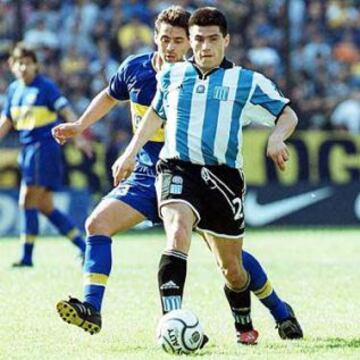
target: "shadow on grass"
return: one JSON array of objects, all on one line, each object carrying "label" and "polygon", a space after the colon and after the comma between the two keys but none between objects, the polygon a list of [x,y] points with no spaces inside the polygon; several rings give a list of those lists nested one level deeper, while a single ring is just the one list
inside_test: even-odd
[{"label": "shadow on grass", "polygon": [[279,343],[270,343],[265,345],[268,351],[273,352],[277,352],[288,351],[290,350],[295,353],[299,352],[303,353],[320,352],[325,350],[340,349],[360,349],[360,338],[345,338],[333,337],[323,338],[318,337],[314,338],[306,338],[302,340],[296,341],[287,341]]},{"label": "shadow on grass", "polygon": [[356,349],[360,348],[360,338],[350,338],[346,339],[337,337],[333,337],[331,338],[317,338],[313,339],[314,343],[315,344],[311,344],[311,347],[314,348],[326,349],[326,348],[330,349],[337,348],[343,348]]},{"label": "shadow on grass", "polygon": [[290,346],[292,351],[309,352],[319,351],[323,350],[340,349],[360,349],[360,338],[344,338],[334,337],[322,338],[318,337],[316,338],[306,338],[302,340],[294,342],[287,342],[272,344],[265,346],[269,349],[277,351],[284,350]]}]

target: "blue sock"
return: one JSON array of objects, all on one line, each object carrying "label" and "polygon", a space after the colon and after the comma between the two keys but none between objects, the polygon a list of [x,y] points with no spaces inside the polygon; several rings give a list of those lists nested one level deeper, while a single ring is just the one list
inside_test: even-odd
[{"label": "blue sock", "polygon": [[22,256],[20,261],[27,264],[32,264],[32,257],[35,237],[38,235],[39,230],[38,213],[38,209],[33,208],[29,209],[20,208],[20,215],[21,219],[20,230],[20,235],[22,242]]},{"label": "blue sock", "polygon": [[284,302],[279,298],[268,279],[266,274],[264,270],[261,266],[259,262],[249,253],[243,250],[242,252],[243,266],[251,276],[249,288],[270,311],[272,315],[276,322],[281,321],[289,317],[289,313],[287,308]]},{"label": "blue sock", "polygon": [[84,301],[92,305],[96,310],[100,312],[103,298],[107,281],[110,274],[112,264],[111,243],[112,241],[110,237],[102,235],[90,235],[87,239],[84,268]]},{"label": "blue sock", "polygon": [[54,209],[51,213],[47,215],[48,218],[53,225],[58,229],[60,233],[69,238],[73,243],[75,245],[80,249],[84,254],[86,245],[79,231],[71,221],[69,217],[64,214],[57,209]]}]

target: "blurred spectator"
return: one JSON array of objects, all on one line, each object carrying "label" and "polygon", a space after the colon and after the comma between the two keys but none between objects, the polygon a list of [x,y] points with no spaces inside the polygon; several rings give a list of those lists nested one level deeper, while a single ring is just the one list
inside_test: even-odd
[{"label": "blurred spectator", "polygon": [[302,57],[303,55],[303,61],[304,67],[309,73],[314,74],[316,73],[319,63],[323,61],[326,62],[330,60],[331,54],[331,48],[329,44],[325,40],[322,33],[316,31],[316,30],[312,29],[309,41],[304,47]]},{"label": "blurred spectator", "polygon": [[128,0],[124,0],[122,6],[122,10],[124,17],[124,18],[128,19],[137,18],[141,23],[150,24],[152,19],[152,14],[146,3],[146,1]]},{"label": "blurred spectator", "polygon": [[52,0],[48,1],[40,1],[34,2],[34,11],[30,13],[27,26],[31,28],[35,27],[38,22],[42,21],[47,29],[53,33],[58,31],[60,24],[60,15],[59,11],[60,3],[57,1]]},{"label": "blurred spectator", "polygon": [[72,20],[67,23],[68,25],[65,29],[63,33],[61,44],[62,52],[66,57],[66,53],[70,51],[75,48],[82,54],[90,58],[96,51],[96,47],[91,38],[90,32],[84,30],[82,24],[80,11],[77,16],[73,17]]},{"label": "blurred spectator", "polygon": [[275,49],[267,45],[267,40],[263,37],[258,37],[254,39],[254,46],[248,50],[248,56],[252,64],[257,67],[265,67],[269,66],[276,67],[280,65],[280,57]]},{"label": "blurred spectator", "polygon": [[105,79],[109,81],[112,75],[116,72],[119,65],[112,57],[109,47],[109,43],[106,39],[102,39],[97,42],[97,50],[98,50],[96,58],[91,62],[89,68],[90,74],[94,76],[99,73],[103,74]]},{"label": "blurred spectator", "polygon": [[138,18],[135,17],[130,19],[128,23],[120,28],[117,36],[119,45],[120,45],[126,55],[135,54],[141,51],[151,51],[153,40],[153,34],[152,30],[149,26],[145,24],[140,22]]},{"label": "blurred spectator", "polygon": [[66,76],[72,75],[77,73],[86,73],[88,68],[88,58],[80,54],[80,53],[76,47],[70,47],[68,51],[61,61],[61,70],[64,74]]},{"label": "blurred spectator", "polygon": [[304,0],[289,0],[289,13],[290,33],[290,41],[293,46],[297,46],[300,42],[303,36],[304,24],[306,17],[306,5]]},{"label": "blurred spectator", "polygon": [[15,39],[14,29],[12,25],[12,19],[11,8],[4,3],[0,2],[0,56],[4,56],[8,54],[11,48],[14,37]]},{"label": "blurred spectator", "polygon": [[51,31],[46,26],[45,19],[39,18],[34,25],[34,27],[25,32],[24,37],[24,41],[30,46],[34,48],[38,48],[45,47],[55,49],[59,47],[59,40],[56,33]]},{"label": "blurred spectator", "polygon": [[64,21],[64,27],[67,32],[71,32],[71,29],[78,27],[81,34],[87,36],[91,33],[99,16],[100,10],[98,6],[95,1],[87,0],[75,0],[75,5],[70,5],[68,13]]},{"label": "blurred spectator", "polygon": [[341,41],[338,42],[335,46],[333,50],[334,58],[339,61],[342,62],[350,64],[353,63],[360,61],[360,53],[358,48],[353,40],[352,34],[350,31],[346,31]]},{"label": "blurred spectator", "polygon": [[[329,1],[327,8],[326,15],[328,23],[331,28],[340,28],[347,25],[350,22],[354,21],[358,16],[358,9],[352,6],[351,1],[338,0],[334,1]],[[357,1],[353,1],[355,6],[356,4]],[[359,5],[357,3],[357,8]]]},{"label": "blurred spectator", "polygon": [[343,101],[338,104],[334,111],[331,115],[331,124],[335,129],[348,131],[352,134],[360,134],[360,89],[355,90],[350,98]]}]

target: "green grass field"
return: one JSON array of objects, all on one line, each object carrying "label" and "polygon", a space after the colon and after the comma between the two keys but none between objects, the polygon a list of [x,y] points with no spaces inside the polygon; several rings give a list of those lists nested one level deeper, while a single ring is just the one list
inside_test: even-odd
[{"label": "green grass field", "polygon": [[[235,342],[231,315],[222,292],[223,283],[211,255],[198,237],[194,237],[189,262],[189,267],[184,306],[193,310],[199,317],[210,339],[208,346],[193,357],[205,359],[360,359],[360,229],[344,230],[338,229],[298,230],[248,231],[245,242],[246,248],[258,257],[266,268],[274,286],[282,297],[292,304],[304,329],[305,340],[294,342],[284,341],[279,338],[272,319],[256,298],[253,298],[253,321],[260,334],[259,345],[251,347],[238,346]],[[36,266],[32,269],[11,269],[9,265],[18,257],[18,242],[13,239],[0,239],[0,304],[1,310],[0,343],[0,359],[95,359],[171,359],[156,345],[154,331],[160,312],[156,281],[157,265],[165,239],[161,231],[133,232],[115,238],[114,242],[113,267],[103,308],[103,327],[100,334],[92,336],[73,326],[68,325],[59,318],[55,310],[55,303],[69,294],[82,297],[82,275],[79,263],[75,260],[75,250],[62,238],[39,238],[35,254]]]}]

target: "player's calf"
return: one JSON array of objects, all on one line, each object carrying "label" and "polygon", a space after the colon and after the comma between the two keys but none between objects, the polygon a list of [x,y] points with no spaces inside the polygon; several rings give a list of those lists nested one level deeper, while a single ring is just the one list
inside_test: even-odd
[{"label": "player's calf", "polygon": [[102,323],[101,318],[101,314],[95,310],[93,306],[85,302],[82,302],[77,299],[69,297],[71,298],[68,301],[64,300],[60,301],[56,306],[59,315],[63,320],[69,324],[75,325],[81,328],[92,335],[100,332]]}]

